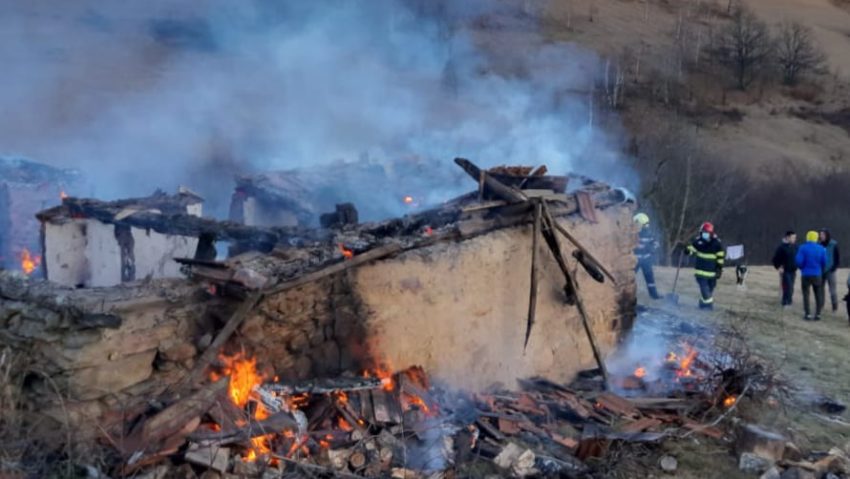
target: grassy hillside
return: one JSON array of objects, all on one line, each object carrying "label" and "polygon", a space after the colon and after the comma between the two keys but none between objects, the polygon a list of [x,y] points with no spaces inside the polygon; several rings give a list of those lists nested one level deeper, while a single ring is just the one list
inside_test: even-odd
[{"label": "grassy hillside", "polygon": [[[821,322],[802,321],[802,301],[797,281],[793,308],[781,309],[778,274],[771,268],[751,268],[745,288],[736,287],[733,274],[723,278],[716,293],[717,310],[708,314],[697,310],[698,292],[691,270],[683,270],[678,289],[680,299],[678,307],[665,300],[651,301],[646,294],[643,282],[639,279],[639,302],[654,310],[679,316],[700,324],[718,328],[735,327],[743,333],[754,354],[767,364],[773,365],[789,386],[789,397],[772,405],[760,404],[757,408],[742,402],[740,411],[743,419],[767,425],[780,431],[805,450],[826,450],[844,445],[850,438],[850,426],[823,420],[815,403],[823,395],[845,404],[850,404],[850,370],[847,366],[847,349],[850,342],[850,326],[843,303],[838,313],[827,312]],[[736,470],[734,457],[719,446],[678,441],[667,446],[672,454],[678,457],[682,466],[680,477],[720,477],[718,470],[725,477],[749,477]],[[659,286],[663,294],[670,292],[675,271],[671,268],[660,268],[657,272]],[[839,273],[841,298],[846,291],[844,284],[850,271],[842,269]]]}]

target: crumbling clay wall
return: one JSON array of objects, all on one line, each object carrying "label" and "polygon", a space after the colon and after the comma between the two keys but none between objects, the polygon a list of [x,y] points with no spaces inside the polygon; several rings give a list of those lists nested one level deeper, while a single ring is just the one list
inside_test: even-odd
[{"label": "crumbling clay wall", "polygon": [[[563,304],[563,275],[550,253],[541,242],[543,265],[539,278],[537,316],[527,349],[523,350],[529,298],[531,255],[531,225],[500,230],[465,242],[441,244],[407,253],[400,257],[362,267],[354,273],[356,290],[367,312],[366,333],[374,349],[396,368],[420,364],[431,374],[456,386],[475,389],[487,387],[497,381],[514,388],[516,378],[540,375],[556,380],[569,380],[578,371],[596,365],[576,307]],[[632,252],[636,239],[629,206],[619,206],[596,212],[600,223],[592,224],[573,216],[559,221],[610,269],[618,280],[618,285],[596,283],[580,267],[577,276],[594,331],[603,351],[610,351],[623,331],[630,328],[634,313],[635,284],[633,270],[635,260]],[[571,244],[561,240],[566,255],[574,250]]]},{"label": "crumbling clay wall", "polygon": [[[151,406],[149,402],[182,379],[195,366],[195,362],[236,308],[239,302],[211,297],[202,286],[185,280],[158,280],[132,283],[110,288],[73,289],[0,272],[0,353],[12,354],[21,366],[12,382],[23,386],[23,405],[42,433],[67,424],[74,432],[74,440],[84,440],[114,429]],[[343,370],[359,370],[362,353],[356,345],[363,343],[355,298],[345,274],[281,293],[266,300],[246,319],[222,351],[228,355],[244,352],[257,358],[258,366],[266,378],[298,379],[339,374]]]}]

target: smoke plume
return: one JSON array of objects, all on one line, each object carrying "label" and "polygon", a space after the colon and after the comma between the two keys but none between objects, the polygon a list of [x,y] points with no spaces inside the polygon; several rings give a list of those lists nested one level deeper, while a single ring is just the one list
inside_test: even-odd
[{"label": "smoke plume", "polygon": [[[21,2],[2,0],[0,4],[0,61],[8,67],[0,78],[0,154],[16,154],[57,166],[79,168],[92,184],[91,190],[71,194],[109,198],[148,194],[157,186],[171,191],[180,183],[200,191],[220,214],[233,186],[232,174],[320,165],[341,160],[379,162],[406,156],[438,161],[438,168],[452,169],[451,158],[464,155],[481,164],[547,164],[552,172],[577,171],[620,182],[624,179],[612,176],[620,148],[606,133],[592,126],[589,94],[600,70],[598,59],[589,52],[568,44],[546,44],[539,40],[505,47],[511,53],[482,49],[480,34],[490,20],[497,23],[489,28],[514,28],[527,35],[538,27],[535,15],[545,2],[384,0],[238,1],[215,0],[123,2],[44,0]],[[472,187],[465,184],[439,190],[444,197]],[[514,59],[508,68],[493,60],[503,53]],[[534,10],[521,8],[520,3],[538,3]]]}]

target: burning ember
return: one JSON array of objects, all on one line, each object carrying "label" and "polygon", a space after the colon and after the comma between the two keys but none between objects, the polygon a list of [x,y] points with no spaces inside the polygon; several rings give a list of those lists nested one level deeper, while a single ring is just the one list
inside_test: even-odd
[{"label": "burning ember", "polygon": [[32,255],[29,250],[25,248],[21,253],[21,257],[20,262],[21,270],[27,275],[32,274],[40,265],[41,261],[41,257],[38,255]]},{"label": "burning ember", "polygon": [[408,195],[409,196],[404,196],[403,201],[405,204],[409,205],[413,205],[414,201],[414,199],[413,197]]},{"label": "burning ember", "polygon": [[[227,394],[230,401],[239,413],[233,420],[237,428],[260,427],[264,435],[251,438],[243,447],[240,460],[247,463],[261,461],[276,465],[281,458],[302,458],[315,457],[324,451],[337,448],[351,440],[352,434],[363,434],[379,420],[401,422],[401,415],[407,410],[419,410],[424,418],[433,418],[439,409],[429,396],[429,382],[422,368],[413,368],[394,374],[389,367],[382,366],[366,372],[360,378],[352,376],[307,383],[306,387],[295,383],[279,382],[277,376],[270,382],[258,371],[256,358],[239,353],[232,356],[220,356],[218,370],[210,374],[210,379],[216,381],[224,377],[229,377]],[[225,424],[207,423],[210,431],[223,431]],[[397,400],[398,412],[392,413],[388,405]],[[372,412],[373,416],[362,416],[365,403]],[[377,402],[377,412],[371,407],[372,402]],[[371,398],[364,402],[363,393]],[[281,417],[289,418],[281,423]]]},{"label": "burning ember", "polygon": [[736,404],[737,400],[736,396],[728,396],[724,399],[723,404],[723,406],[727,408],[728,408]]},{"label": "burning ember", "polygon": [[635,377],[639,378],[643,378],[646,376],[647,372],[645,368],[643,367],[638,367],[633,373]]},{"label": "burning ember", "polygon": [[338,246],[340,251],[345,259],[348,260],[352,259],[354,256],[354,252],[351,250],[345,247],[344,243],[339,243]]}]

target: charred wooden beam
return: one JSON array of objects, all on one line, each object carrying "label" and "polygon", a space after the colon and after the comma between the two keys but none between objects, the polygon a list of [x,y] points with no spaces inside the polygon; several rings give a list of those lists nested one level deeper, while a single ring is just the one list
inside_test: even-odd
[{"label": "charred wooden beam", "polygon": [[[617,280],[603,264],[588,250],[565,228],[556,221],[552,221],[554,228],[573,244],[582,252],[584,256],[598,266],[601,271],[611,280],[613,284],[617,285]],[[543,204],[544,211],[548,211],[548,207],[545,201]],[[544,213],[551,217],[552,217],[551,213]]]},{"label": "charred wooden beam", "polygon": [[534,324],[536,311],[538,288],[538,239],[541,233],[541,225],[542,205],[539,200],[534,200],[533,222],[532,235],[532,248],[531,269],[529,301],[524,347],[527,348],[532,328]]},{"label": "charred wooden beam", "polygon": [[519,202],[527,200],[527,197],[519,190],[505,185],[483,170],[482,170],[470,161],[463,158],[457,158],[453,161],[459,166],[471,177],[476,181],[481,181],[489,191],[501,199],[511,202]]},{"label": "charred wooden beam", "polygon": [[348,377],[338,377],[336,378],[325,378],[313,379],[297,382],[285,382],[265,383],[262,388],[276,393],[288,395],[305,393],[316,394],[326,394],[338,391],[355,391],[377,389],[382,387],[382,382],[380,378]]},{"label": "charred wooden beam", "polygon": [[[603,379],[603,383],[607,388],[608,379],[608,375],[604,360],[598,347],[595,335],[590,325],[590,321],[589,316],[585,308],[575,276],[571,270],[567,267],[562,269],[566,275],[568,284],[571,284],[574,289],[575,295],[575,302],[592,350]],[[545,206],[545,202],[543,202],[544,220],[550,230],[558,226],[556,221],[549,213]],[[560,246],[555,242],[552,249],[560,251]]]}]

